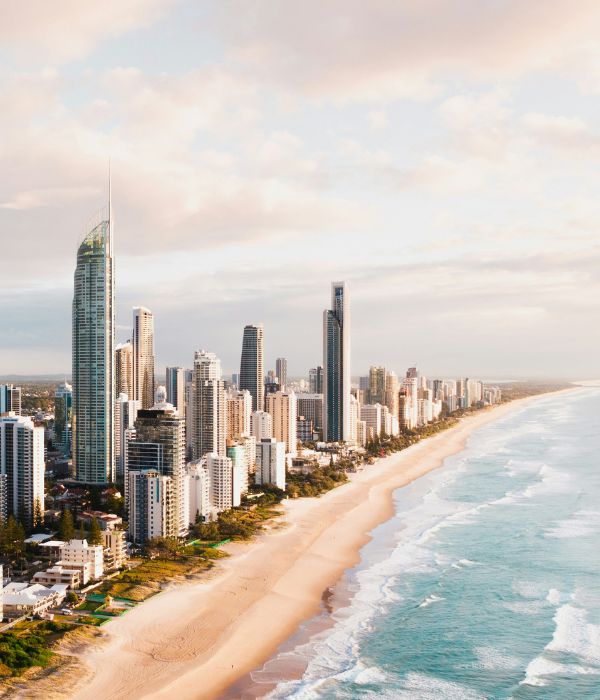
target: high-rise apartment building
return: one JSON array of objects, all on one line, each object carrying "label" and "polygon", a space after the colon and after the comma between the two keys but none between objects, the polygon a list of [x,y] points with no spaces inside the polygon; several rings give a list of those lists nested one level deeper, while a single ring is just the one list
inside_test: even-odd
[{"label": "high-rise apartment building", "polygon": [[71,452],[71,436],[72,414],[72,386],[65,382],[56,389],[54,399],[54,426],[53,430],[54,438],[54,447],[61,452],[63,456],[67,457]]},{"label": "high-rise apartment building", "polygon": [[385,400],[386,384],[387,372],[385,367],[377,366],[371,366],[369,372],[368,403],[371,404],[384,404]]},{"label": "high-rise apartment building", "polygon": [[316,431],[321,432],[323,427],[323,395],[319,393],[297,393],[297,414],[303,416],[307,419],[311,420]]},{"label": "high-rise apartment building", "polygon": [[227,392],[227,439],[236,439],[241,437],[250,435],[250,419],[252,411],[252,398],[249,391],[230,388]]},{"label": "high-rise apartment building", "polygon": [[22,415],[22,389],[11,384],[0,385],[0,414],[5,413],[12,412],[16,415]]},{"label": "high-rise apartment building", "polygon": [[252,407],[254,411],[264,409],[264,361],[263,357],[264,351],[264,338],[263,325],[248,325],[244,327],[240,368],[239,385],[240,390],[248,390],[252,397]]},{"label": "high-rise apartment building", "polygon": [[309,392],[313,394],[323,394],[323,367],[319,365],[319,366],[309,369]]},{"label": "high-rise apartment building", "polygon": [[162,537],[178,537],[178,532],[173,503],[174,496],[173,489],[173,481],[171,477],[162,475],[158,470],[146,469],[130,471],[128,475],[129,483],[129,537],[134,543],[141,544],[155,538]]},{"label": "high-rise apartment building", "polygon": [[286,453],[292,456],[297,455],[297,405],[296,394],[292,391],[279,391],[275,393],[267,395],[267,412],[272,416],[272,424],[273,436],[276,440],[285,444]]},{"label": "high-rise apartment building", "polygon": [[285,474],[285,444],[272,438],[265,438],[256,444],[256,467],[255,482],[257,485],[268,484],[272,484],[284,490],[286,485]]},{"label": "high-rise apartment building", "polygon": [[140,406],[143,410],[151,408],[154,402],[155,381],[154,372],[154,318],[151,311],[143,307],[135,307],[133,311],[133,334],[132,338],[133,352],[133,398],[140,402]]},{"label": "high-rise apartment building", "polygon": [[[171,494],[169,502],[172,509],[169,519],[173,522],[177,536],[185,533],[189,524],[187,520],[187,505],[184,489],[184,483],[186,463],[185,444],[185,428],[184,419],[177,414],[173,406],[165,402],[155,403],[152,409],[138,411],[135,425],[136,439],[128,443],[128,456],[127,463],[129,486],[132,486],[131,473],[149,469],[171,479]],[[129,507],[132,508],[131,500],[132,494],[129,490]]]},{"label": "high-rise apartment building", "polygon": [[13,413],[9,413],[0,417],[0,472],[6,480],[6,505],[7,515],[13,515],[15,519],[21,521],[26,528],[30,529],[43,522],[44,506],[44,428],[35,425],[31,418],[18,416]]},{"label": "high-rise apartment building", "polygon": [[167,402],[174,406],[178,414],[183,417],[185,416],[185,370],[180,367],[166,367],[166,380]]},{"label": "high-rise apartment building", "polygon": [[117,345],[115,349],[115,391],[117,397],[121,394],[126,394],[130,399],[134,399],[133,386],[133,347],[131,341],[126,341],[128,342]]},{"label": "high-rise apartment building", "polygon": [[208,471],[210,478],[210,484],[212,504],[216,511],[220,512],[231,509],[232,507],[240,505],[241,499],[241,488],[240,467],[233,468],[232,460],[228,457],[213,453],[209,453],[206,457]]},{"label": "high-rise apartment building", "polygon": [[84,483],[101,484],[114,481],[115,454],[114,437],[115,379],[114,358],[114,275],[112,222],[109,200],[108,215],[86,235],[78,250],[76,270],[74,276],[74,291],[72,315],[73,456],[76,479]]},{"label": "high-rise apartment building", "polygon": [[399,379],[396,373],[392,371],[386,373],[385,398],[384,403],[387,407],[392,415],[397,417],[399,405],[398,401],[400,384],[399,386]]},{"label": "high-rise apartment building", "polygon": [[271,438],[273,434],[273,423],[271,414],[265,411],[259,410],[260,411],[255,411],[251,414],[250,427],[250,434],[256,438],[257,443],[261,441],[264,438]]},{"label": "high-rise apartment building", "polygon": [[126,433],[134,427],[137,416],[139,405],[137,401],[129,399],[127,394],[121,393],[116,401],[115,412],[115,449],[116,473],[118,477],[125,477],[126,454],[127,446]]},{"label": "high-rise apartment building", "polygon": [[333,282],[331,292],[331,308],[324,312],[323,339],[324,369],[323,383],[324,405],[324,439],[329,442],[349,441],[351,432],[349,403],[351,392],[350,361],[350,312],[347,286],[345,282]]},{"label": "high-rise apartment building", "polygon": [[193,401],[193,454],[195,459],[200,459],[208,453],[214,453],[225,456],[227,427],[226,402],[225,384],[221,376],[221,366],[220,361],[214,353],[202,350],[195,353],[194,366]]},{"label": "high-rise apartment building", "polygon": [[276,375],[281,389],[284,390],[287,384],[287,358],[276,358]]}]

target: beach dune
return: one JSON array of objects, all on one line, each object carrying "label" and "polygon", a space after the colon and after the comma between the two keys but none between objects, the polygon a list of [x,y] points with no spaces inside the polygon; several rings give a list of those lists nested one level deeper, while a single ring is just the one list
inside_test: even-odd
[{"label": "beach dune", "polygon": [[105,626],[110,638],[101,648],[90,648],[81,658],[92,670],[75,694],[77,700],[111,700],[142,698],[215,698],[223,694],[230,685],[267,660],[300,623],[319,612],[324,592],[339,580],[344,571],[358,562],[360,549],[369,539],[369,531],[393,515],[392,491],[440,466],[445,458],[463,449],[470,432],[536,398],[531,397],[469,416],[454,427],[365,468],[344,485],[320,497],[285,502],[285,527],[268,533],[255,542],[227,545],[232,557],[219,563],[220,571],[209,581],[177,586],[153,598]]}]

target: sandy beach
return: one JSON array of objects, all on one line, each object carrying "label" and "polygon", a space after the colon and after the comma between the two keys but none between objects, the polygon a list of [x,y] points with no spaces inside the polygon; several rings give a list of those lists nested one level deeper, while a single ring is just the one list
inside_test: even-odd
[{"label": "sandy beach", "polygon": [[339,580],[344,571],[358,562],[360,549],[368,540],[371,529],[393,516],[392,491],[440,466],[445,458],[462,450],[471,432],[540,397],[529,397],[469,416],[454,427],[363,469],[348,483],[320,497],[285,502],[285,527],[265,534],[257,542],[228,545],[231,558],[219,563],[220,572],[207,582],[175,586],[105,626],[110,638],[103,646],[86,650],[81,660],[93,670],[74,695],[79,700],[95,700],[147,698],[218,698],[230,685],[267,660],[284,640],[294,633],[300,623],[319,612],[324,591]]}]

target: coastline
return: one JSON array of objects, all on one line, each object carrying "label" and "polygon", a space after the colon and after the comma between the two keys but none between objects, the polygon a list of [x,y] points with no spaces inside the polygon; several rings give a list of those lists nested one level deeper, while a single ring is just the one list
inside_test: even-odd
[{"label": "coastline", "polygon": [[221,563],[219,572],[206,582],[175,586],[107,625],[108,641],[99,648],[88,648],[80,657],[94,673],[87,676],[73,696],[81,700],[130,697],[216,698],[270,658],[282,642],[292,635],[302,622],[315,616],[321,610],[324,592],[337,583],[346,571],[359,561],[361,548],[371,539],[370,531],[394,515],[393,491],[441,466],[445,458],[462,451],[471,432],[529,403],[553,394],[539,394],[510,402],[462,419],[457,425],[364,468],[347,483],[320,497],[286,502],[284,517],[288,527],[267,533],[254,542],[228,544],[228,550],[233,556]]}]

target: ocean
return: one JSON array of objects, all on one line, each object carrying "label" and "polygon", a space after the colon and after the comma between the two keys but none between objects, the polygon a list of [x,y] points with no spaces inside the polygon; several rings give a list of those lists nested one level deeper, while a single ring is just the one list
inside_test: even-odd
[{"label": "ocean", "polygon": [[252,673],[255,687],[281,679],[267,697],[303,699],[410,698],[421,700],[508,700],[600,699],[600,389],[584,388],[573,392],[540,398],[473,432],[464,451],[446,459],[442,467],[395,493],[396,516],[373,531],[373,540],[361,550],[361,561],[333,591],[334,609],[310,621],[262,669]]}]

